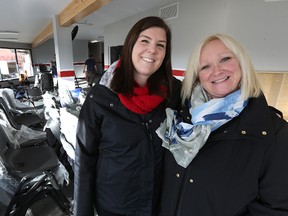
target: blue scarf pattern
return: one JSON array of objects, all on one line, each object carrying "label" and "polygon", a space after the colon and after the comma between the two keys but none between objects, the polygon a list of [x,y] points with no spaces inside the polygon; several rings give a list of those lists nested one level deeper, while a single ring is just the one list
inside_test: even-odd
[{"label": "blue scarf pattern", "polygon": [[246,107],[248,100],[240,99],[241,92],[239,89],[223,98],[211,99],[210,101],[205,91],[199,85],[194,88],[189,105],[189,111],[192,117],[191,123],[182,122],[177,116],[177,111],[167,108],[166,111],[167,118],[156,131],[158,135],[162,140],[162,146],[170,150],[178,164],[183,167],[186,168],[194,158],[207,140],[211,132],[215,130],[240,114],[242,110]]}]

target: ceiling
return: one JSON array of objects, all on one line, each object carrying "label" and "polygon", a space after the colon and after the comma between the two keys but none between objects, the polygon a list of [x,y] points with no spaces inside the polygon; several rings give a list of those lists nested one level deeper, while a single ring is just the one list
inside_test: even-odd
[{"label": "ceiling", "polygon": [[[52,22],[54,16],[59,14],[72,0],[1,0],[0,15],[0,41],[12,41],[20,43],[31,43],[43,30],[48,24]],[[139,13],[146,10],[171,2],[173,0],[112,0],[109,4],[103,7],[79,21],[77,24],[73,24],[72,27],[78,24],[79,30],[76,39],[90,40],[94,40],[98,37],[104,37],[104,26],[119,20]],[[8,33],[3,33],[3,31],[12,32],[19,32],[18,34]]]}]

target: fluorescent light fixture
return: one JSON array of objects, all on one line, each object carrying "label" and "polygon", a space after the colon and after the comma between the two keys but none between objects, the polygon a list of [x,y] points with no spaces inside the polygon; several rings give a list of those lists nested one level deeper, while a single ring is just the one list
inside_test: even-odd
[{"label": "fluorescent light fixture", "polygon": [[89,23],[88,20],[84,20],[80,22],[76,22],[76,24],[80,24],[84,25],[93,26],[93,23]]},{"label": "fluorescent light fixture", "polygon": [[95,40],[90,41],[91,43],[95,43],[99,42],[97,39]]},{"label": "fluorescent light fixture", "polygon": [[76,24],[86,25],[89,26],[93,26],[93,23],[83,22],[76,22]]},{"label": "fluorescent light fixture", "polygon": [[16,38],[0,38],[0,41],[15,42],[19,40]]},{"label": "fluorescent light fixture", "polygon": [[18,35],[19,32],[15,31],[6,31],[0,30],[0,34],[9,34]]},{"label": "fluorescent light fixture", "polygon": [[288,0],[265,0],[265,2],[277,2],[286,1]]}]

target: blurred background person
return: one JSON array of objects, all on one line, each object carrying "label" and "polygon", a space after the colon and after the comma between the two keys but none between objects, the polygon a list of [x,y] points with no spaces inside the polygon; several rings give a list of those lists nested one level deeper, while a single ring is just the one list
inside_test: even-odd
[{"label": "blurred background person", "polygon": [[93,84],[94,80],[96,76],[97,71],[97,67],[96,62],[94,58],[93,54],[90,54],[88,59],[85,62],[84,68],[83,71],[85,73],[85,77],[87,81],[89,86],[91,87]]}]

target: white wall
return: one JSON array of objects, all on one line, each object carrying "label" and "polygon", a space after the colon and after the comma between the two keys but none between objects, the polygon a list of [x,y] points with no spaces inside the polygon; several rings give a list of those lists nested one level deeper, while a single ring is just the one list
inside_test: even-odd
[{"label": "white wall", "polygon": [[125,38],[127,34],[131,28],[137,21],[146,16],[158,15],[158,7],[157,9],[153,9],[145,12],[146,13],[139,13],[138,15],[126,18],[117,22],[111,24],[104,27],[104,64],[107,65],[113,64],[110,61],[110,47],[115,46],[123,45]]},{"label": "white wall", "polygon": [[32,56],[33,62],[34,64],[38,64],[43,63],[43,64],[48,63],[53,59],[55,59],[54,55],[55,53],[54,44],[54,40],[52,39],[50,39],[40,45],[34,48],[32,48]]},{"label": "white wall", "polygon": [[[55,59],[54,54],[55,54],[54,41],[53,39],[49,39],[49,40],[38,46],[32,49],[32,53],[33,63],[36,64],[50,64],[51,60]],[[73,50],[73,59],[74,63],[84,63],[86,59],[87,59],[89,54],[88,51],[88,41],[86,40],[76,40],[76,39],[72,42]],[[76,64],[75,66],[74,64],[74,71],[77,77],[83,77],[83,65]],[[34,68],[34,72],[36,72],[38,68]]]},{"label": "white wall", "polygon": [[85,62],[89,55],[88,46],[89,41],[85,40],[79,40],[75,39],[72,43],[73,47],[73,56],[74,62]]},{"label": "white wall", "polygon": [[248,50],[254,62],[255,67],[257,70],[278,71],[288,71],[288,2],[281,2],[283,1],[266,3],[262,0],[233,0],[231,3],[227,25],[227,32],[237,38]]},{"label": "white wall", "polygon": [[109,47],[123,44],[127,33],[134,24],[140,19],[146,16],[154,15],[158,17],[160,8],[174,3],[179,2],[178,18],[167,20],[167,22],[171,29],[172,33],[172,61],[173,69],[185,70],[188,58],[190,55],[192,49],[198,41],[206,34],[225,30],[228,11],[229,0],[201,0],[196,1],[186,0],[180,0],[178,1],[168,1],[168,3],[140,14],[124,19],[112,24],[108,25],[104,28],[105,38],[104,36],[105,52],[105,65],[110,65],[109,56]]},{"label": "white wall", "polygon": [[185,70],[187,65],[188,59],[193,49],[200,40],[205,36],[212,33],[219,32],[223,32],[225,29],[227,17],[228,5],[229,0],[200,0],[196,1],[186,0],[179,0],[179,7],[178,18],[168,21],[168,23],[171,23],[172,37],[173,38],[172,45],[172,63],[173,69]]},{"label": "white wall", "polygon": [[[205,36],[212,33],[221,32],[229,34],[236,38],[249,52],[253,60],[257,70],[278,71],[288,71],[288,45],[287,41],[288,35],[288,17],[287,12],[288,6],[288,2],[282,2],[266,3],[262,0],[179,0],[177,1],[169,1],[163,6],[167,6],[172,3],[179,2],[179,10],[178,18],[168,21],[172,31],[172,63],[173,69],[185,70],[188,59],[194,46]],[[145,16],[154,15],[158,16],[159,7],[153,9],[132,17],[127,18],[106,26],[104,29],[105,36],[104,47],[104,57],[105,65],[109,65],[109,47],[112,46],[122,45],[127,34],[131,27],[140,19]]]},{"label": "white wall", "polygon": [[[54,41],[53,39],[49,39],[49,40],[38,46],[32,49],[32,53],[33,61],[34,64],[44,63],[50,63],[51,60],[54,59],[55,50],[54,45]],[[73,50],[73,58],[74,62],[84,62],[88,57],[88,41],[86,40],[75,40],[72,42]]]}]

